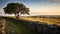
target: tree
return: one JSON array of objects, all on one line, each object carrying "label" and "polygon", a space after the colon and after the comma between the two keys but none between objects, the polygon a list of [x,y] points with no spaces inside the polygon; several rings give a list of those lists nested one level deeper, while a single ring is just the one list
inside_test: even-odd
[{"label": "tree", "polygon": [[5,14],[15,14],[15,17],[17,18],[20,17],[18,16],[22,14],[26,14],[30,15],[29,12],[30,12],[29,9],[30,8],[28,8],[24,5],[21,3],[8,3],[6,7],[4,9],[3,7]]}]

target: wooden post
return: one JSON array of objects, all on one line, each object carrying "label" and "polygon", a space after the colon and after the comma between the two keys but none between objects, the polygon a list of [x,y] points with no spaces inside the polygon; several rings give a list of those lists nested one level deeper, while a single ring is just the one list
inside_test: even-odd
[{"label": "wooden post", "polygon": [[6,23],[4,19],[0,19],[0,34],[6,34],[5,27]]}]

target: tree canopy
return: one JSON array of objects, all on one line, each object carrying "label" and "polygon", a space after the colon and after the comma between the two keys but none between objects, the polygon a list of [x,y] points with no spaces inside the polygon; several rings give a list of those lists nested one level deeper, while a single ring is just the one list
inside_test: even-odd
[{"label": "tree canopy", "polygon": [[30,13],[29,8],[27,8],[24,4],[20,3],[8,3],[6,7],[4,9],[3,7],[5,14],[15,14],[15,17],[17,15],[18,17],[19,13],[22,14],[28,14],[29,16],[29,11]]}]

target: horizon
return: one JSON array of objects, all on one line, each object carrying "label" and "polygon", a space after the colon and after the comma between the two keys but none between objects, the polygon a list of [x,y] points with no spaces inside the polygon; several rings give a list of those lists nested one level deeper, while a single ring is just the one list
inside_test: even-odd
[{"label": "horizon", "polygon": [[[31,16],[38,15],[60,15],[60,0],[0,0],[0,16],[4,15],[3,16],[8,16],[8,15],[9,14],[5,15],[4,12],[3,8],[6,7],[7,4],[13,2],[14,3],[18,3],[16,2],[22,3],[27,7],[30,9],[30,17]],[[23,16],[29,16],[29,15],[20,15]],[[11,14],[9,15],[10,17],[10,15],[13,16],[15,15]]]}]

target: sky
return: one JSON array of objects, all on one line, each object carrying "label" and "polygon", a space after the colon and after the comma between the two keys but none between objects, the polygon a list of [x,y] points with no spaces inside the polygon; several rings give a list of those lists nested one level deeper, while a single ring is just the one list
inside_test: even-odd
[{"label": "sky", "polygon": [[[30,11],[30,15],[60,15],[60,0],[0,0],[0,16],[4,15],[8,15],[9,14],[4,14],[4,12],[3,8],[7,6],[7,4],[12,2],[17,3],[17,2],[22,3],[27,7],[28,7]],[[11,15],[13,15],[12,13]],[[26,16],[26,15],[25,14],[25,16]]]}]

